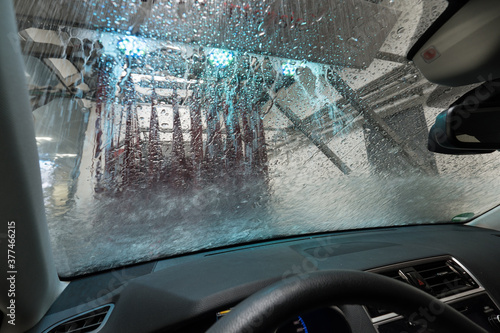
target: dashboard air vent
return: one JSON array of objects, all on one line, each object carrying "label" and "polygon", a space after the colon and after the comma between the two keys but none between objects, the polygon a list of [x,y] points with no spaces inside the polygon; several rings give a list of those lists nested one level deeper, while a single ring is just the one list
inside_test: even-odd
[{"label": "dashboard air vent", "polygon": [[46,333],[81,333],[98,332],[105,322],[109,316],[114,305],[109,304],[75,316],[67,319],[46,331]]},{"label": "dashboard air vent", "polygon": [[452,260],[449,259],[412,266],[416,274],[412,273],[411,269],[404,269],[400,270],[400,274],[404,274],[403,277],[407,279],[408,282],[428,292],[434,296],[439,298],[443,298],[452,295],[469,290],[477,288],[478,286],[472,278],[459,264]]},{"label": "dashboard air vent", "polygon": [[[451,258],[435,258],[437,259],[412,262],[405,264],[384,268],[375,269],[373,272],[410,284],[440,299],[474,289],[479,288],[478,284],[460,264]],[[373,318],[389,313],[389,311],[383,309],[371,307],[367,307],[369,314]]]}]

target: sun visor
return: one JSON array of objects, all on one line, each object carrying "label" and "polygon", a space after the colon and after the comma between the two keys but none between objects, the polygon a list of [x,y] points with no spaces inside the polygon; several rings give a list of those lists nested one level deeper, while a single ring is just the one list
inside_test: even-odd
[{"label": "sun visor", "polygon": [[458,86],[476,83],[500,78],[500,0],[471,0],[466,3],[432,34],[427,33],[422,37],[425,41],[420,40],[408,54],[408,58],[414,62],[424,76],[431,82],[449,86]]}]

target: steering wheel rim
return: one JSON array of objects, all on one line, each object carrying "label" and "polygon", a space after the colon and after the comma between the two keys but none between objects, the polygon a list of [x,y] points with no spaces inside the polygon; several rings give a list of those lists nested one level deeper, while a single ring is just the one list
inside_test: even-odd
[{"label": "steering wheel rim", "polygon": [[366,272],[349,270],[330,270],[326,271],[318,271],[291,277],[277,282],[263,289],[249,297],[232,309],[230,313],[213,325],[206,333],[214,333],[271,332],[293,316],[316,308],[334,305],[358,304],[363,305],[381,306],[420,323],[430,323],[440,332],[456,332],[485,333],[486,331],[456,310],[432,296],[410,285],[378,274]]}]

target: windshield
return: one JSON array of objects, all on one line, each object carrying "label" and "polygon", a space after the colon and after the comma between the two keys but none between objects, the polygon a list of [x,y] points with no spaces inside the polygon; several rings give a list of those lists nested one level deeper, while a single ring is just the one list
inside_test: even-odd
[{"label": "windshield", "polygon": [[405,57],[409,48],[447,6],[447,1],[394,0],[270,0],[233,1],[207,0],[80,0],[76,1],[16,0],[15,5],[36,131],[49,232],[59,275],[67,277],[206,249],[261,240],[337,230],[413,224],[462,221],[496,206],[499,196],[498,153],[467,156],[438,155],[427,151],[427,134],[437,114],[473,87],[448,88],[429,83]]}]

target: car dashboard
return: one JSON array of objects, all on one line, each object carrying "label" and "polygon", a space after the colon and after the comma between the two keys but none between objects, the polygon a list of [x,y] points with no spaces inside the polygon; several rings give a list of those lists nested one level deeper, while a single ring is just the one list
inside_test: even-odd
[{"label": "car dashboard", "polygon": [[[500,332],[498,300],[500,300],[500,232],[493,230],[458,224],[439,224],[435,225],[405,226],[337,232],[276,240],[214,250],[150,262],[91,275],[72,280],[41,321],[29,332],[204,332],[218,320],[224,320],[224,316],[241,301],[268,285],[289,277],[307,278],[308,273],[320,270],[349,269],[375,272],[414,285],[447,303],[490,332]],[[432,318],[433,313],[421,313],[415,318],[407,319],[383,309],[358,305],[343,305],[317,308],[297,314],[275,329],[277,333],[300,332],[381,332],[434,332],[431,326],[427,327],[419,318]]]}]

